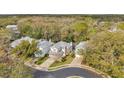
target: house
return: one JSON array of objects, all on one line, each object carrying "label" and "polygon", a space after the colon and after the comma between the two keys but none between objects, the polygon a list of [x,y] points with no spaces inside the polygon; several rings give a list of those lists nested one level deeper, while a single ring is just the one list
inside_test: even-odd
[{"label": "house", "polygon": [[6,28],[7,29],[11,31],[17,31],[18,30],[17,25],[7,25]]},{"label": "house", "polygon": [[9,45],[13,48],[14,48],[19,45],[22,41],[29,41],[31,44],[32,40],[35,40],[27,36],[25,37],[23,37],[14,41]]},{"label": "house", "polygon": [[50,48],[49,55],[51,57],[58,57],[59,58],[64,57],[69,54],[72,50],[72,43],[69,43],[61,41],[55,44]]},{"label": "house", "polygon": [[47,53],[48,55],[48,53],[50,49],[50,47],[54,44],[50,41],[44,40],[39,40],[38,44],[37,45],[38,51],[37,51],[33,54],[35,54],[35,57],[44,57]]},{"label": "house", "polygon": [[109,30],[109,32],[117,32],[117,23],[113,23]]},{"label": "house", "polygon": [[11,39],[12,41],[17,39],[20,38],[20,31],[18,31],[18,29],[17,25],[8,25],[7,24],[6,29],[10,31],[11,35]]},{"label": "house", "polygon": [[76,44],[75,51],[75,56],[79,56],[83,54],[79,52],[83,52],[81,51],[86,49],[86,47],[87,41],[84,41],[80,42],[77,46]]}]

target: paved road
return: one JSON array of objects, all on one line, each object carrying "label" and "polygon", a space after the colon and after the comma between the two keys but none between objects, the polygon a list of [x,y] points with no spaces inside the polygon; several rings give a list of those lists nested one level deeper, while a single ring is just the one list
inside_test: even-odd
[{"label": "paved road", "polygon": [[71,76],[79,76],[85,78],[101,78],[103,77],[99,75],[94,72],[90,71],[86,69],[79,68],[73,67],[69,67],[71,68],[66,68],[55,71],[50,72],[44,71],[34,70],[34,73],[33,71],[34,78],[65,78]]}]

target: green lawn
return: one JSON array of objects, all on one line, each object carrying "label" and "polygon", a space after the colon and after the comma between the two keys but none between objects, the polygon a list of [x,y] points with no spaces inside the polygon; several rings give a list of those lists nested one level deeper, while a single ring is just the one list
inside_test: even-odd
[{"label": "green lawn", "polygon": [[62,61],[57,61],[53,63],[50,67],[54,67],[63,65],[68,64],[70,64],[72,62],[73,58],[71,55],[66,56],[64,59],[60,60]]},{"label": "green lawn", "polygon": [[43,63],[44,62],[46,62],[44,61],[48,59],[48,56],[46,56],[42,58],[37,59],[39,60],[34,63],[38,65],[39,65]]}]

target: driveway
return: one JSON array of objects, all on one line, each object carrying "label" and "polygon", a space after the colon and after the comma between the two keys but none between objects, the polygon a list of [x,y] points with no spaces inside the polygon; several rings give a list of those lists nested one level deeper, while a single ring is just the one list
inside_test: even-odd
[{"label": "driveway", "polygon": [[47,71],[50,66],[51,65],[58,59],[54,58],[51,57],[49,58],[44,62],[40,65],[41,70]]},{"label": "driveway", "polygon": [[74,67],[81,66],[81,64],[83,60],[83,56],[78,56],[74,58],[70,65],[70,67]]}]

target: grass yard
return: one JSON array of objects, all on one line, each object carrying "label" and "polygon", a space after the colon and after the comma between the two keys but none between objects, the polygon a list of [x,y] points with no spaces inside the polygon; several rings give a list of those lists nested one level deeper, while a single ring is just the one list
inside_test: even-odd
[{"label": "grass yard", "polygon": [[62,61],[57,61],[53,63],[50,67],[54,67],[63,65],[68,64],[70,64],[72,62],[73,58],[71,55],[66,56],[64,59],[60,60]]},{"label": "grass yard", "polygon": [[10,32],[5,29],[0,29],[0,38],[6,38],[10,37]]},{"label": "grass yard", "polygon": [[48,59],[48,56],[46,56],[42,58],[37,59],[39,60],[34,63],[38,65],[39,65],[43,63],[44,62],[46,62],[44,61]]}]

